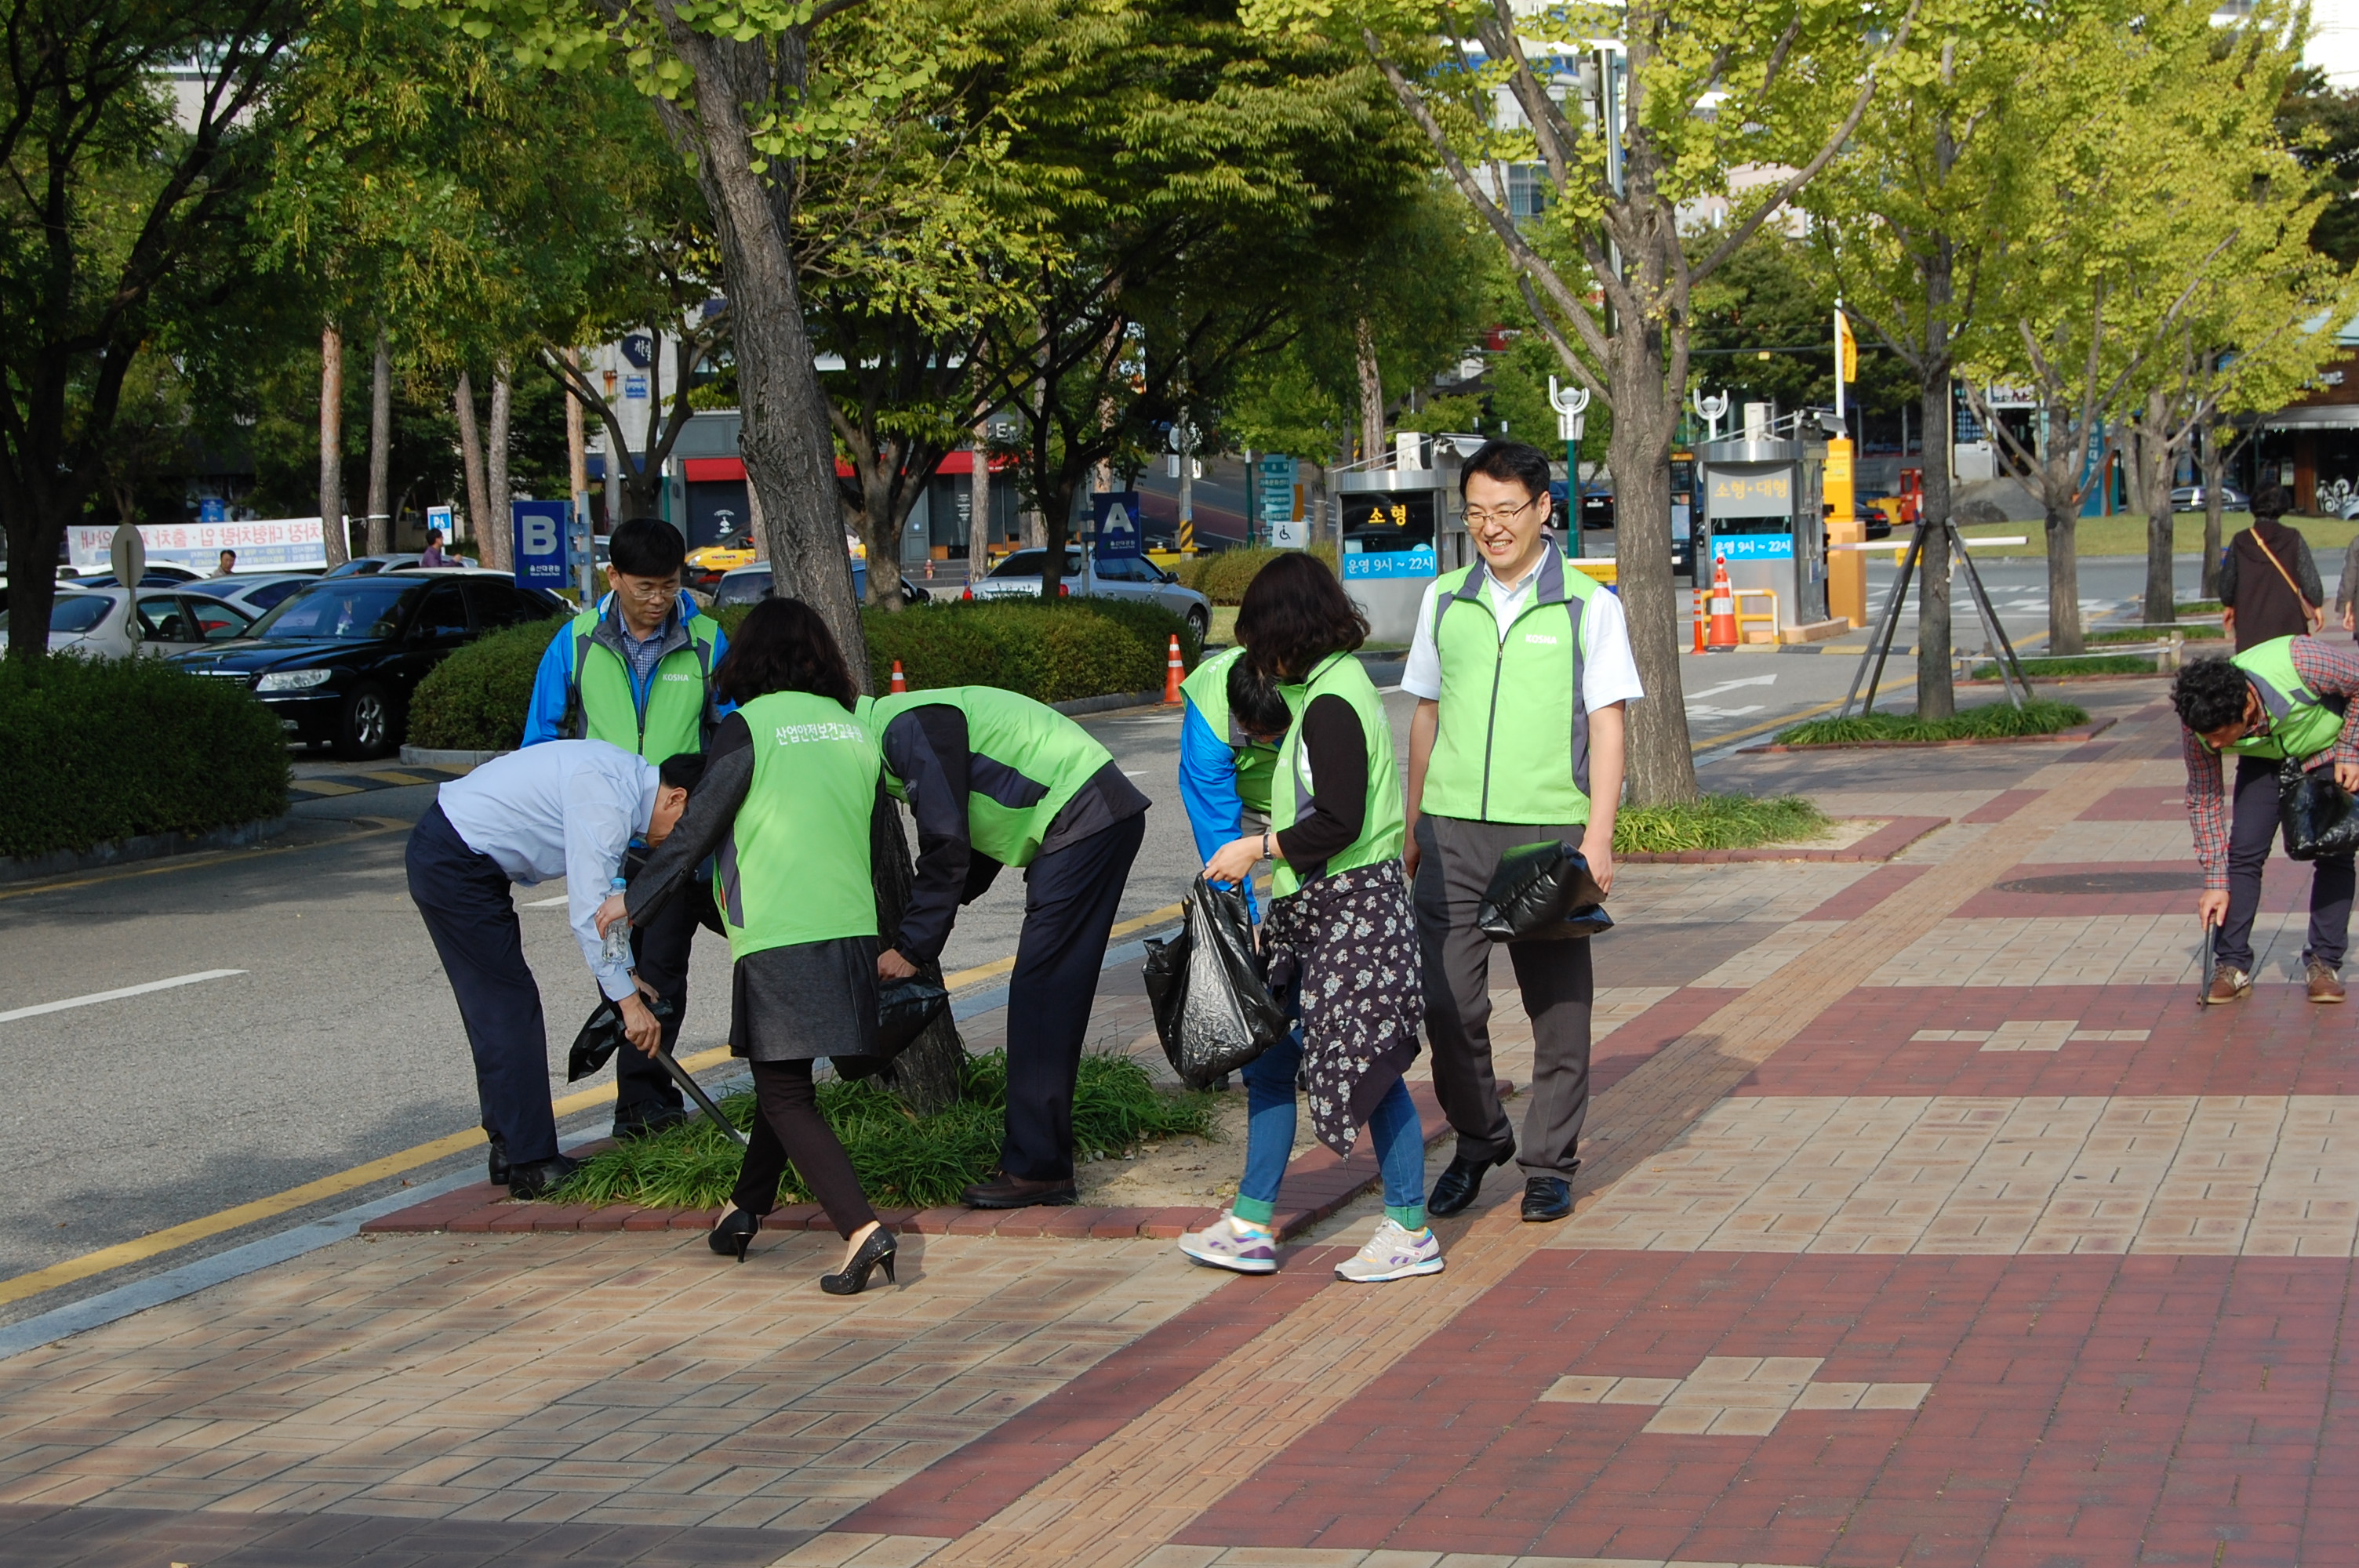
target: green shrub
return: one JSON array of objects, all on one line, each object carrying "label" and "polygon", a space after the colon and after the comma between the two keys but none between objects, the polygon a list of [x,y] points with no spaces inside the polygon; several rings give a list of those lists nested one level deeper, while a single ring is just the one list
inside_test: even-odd
[{"label": "green shrub", "polygon": [[1749,847],[1766,843],[1799,841],[1825,836],[1829,819],[1812,801],[1796,795],[1762,800],[1741,795],[1707,795],[1692,804],[1658,806],[1625,806],[1616,816],[1614,839],[1617,853],[1664,853]]},{"label": "green shrub", "polygon": [[1963,739],[2027,737],[2054,733],[2089,722],[2086,711],[2073,705],[2040,698],[2017,708],[2003,702],[1962,709],[1948,719],[1920,721],[1915,714],[1867,713],[1848,718],[1814,719],[1779,731],[1775,740],[1780,744],[1820,744],[1882,741],[1940,741]]},{"label": "green shrub", "polygon": [[278,719],[238,683],[195,676],[149,657],[103,661],[60,654],[37,661],[0,659],[0,855],[27,857],[161,832],[196,832],[285,815],[288,799],[288,762]]},{"label": "green shrub", "polygon": [[[1004,1054],[995,1052],[968,1059],[960,1099],[940,1113],[922,1119],[875,1081],[821,1083],[818,1105],[841,1139],[869,1200],[881,1206],[932,1207],[955,1203],[964,1187],[988,1175],[997,1162],[1004,1129],[1006,1072]],[[629,1203],[652,1207],[714,1208],[729,1196],[743,1161],[739,1147],[700,1117],[651,1137],[632,1141],[592,1157],[551,1199],[570,1203]],[[1136,1061],[1093,1053],[1081,1060],[1072,1113],[1073,1145],[1082,1158],[1115,1153],[1159,1138],[1212,1131],[1211,1096],[1158,1091]],[[750,1127],[756,1108],[750,1093],[724,1098],[721,1108],[741,1129]],[[788,1201],[808,1202],[811,1196],[790,1165],[780,1186]]]},{"label": "green shrub", "polygon": [[[2079,656],[2026,656],[2021,660],[2026,676],[2034,679],[2057,679],[2089,675],[2157,673],[2153,654],[2112,654]],[[1995,662],[1974,665],[1970,677],[1974,680],[1998,680],[2000,673]]]},{"label": "green shrub", "polygon": [[2089,633],[2084,640],[2090,645],[2155,643],[2168,640],[2175,633],[2188,641],[2220,640],[2227,635],[2220,624],[2197,622],[2154,626],[2142,626],[2111,629]]},{"label": "green shrub", "polygon": [[[1240,605],[1245,589],[1263,567],[1285,551],[1267,546],[1233,548],[1184,560],[1173,573],[1184,585],[1206,595],[1215,605]],[[1334,544],[1323,541],[1311,546],[1309,552],[1334,570],[1336,559]]]},{"label": "green shrub", "polygon": [[411,700],[407,742],[419,748],[476,751],[511,750],[521,744],[524,721],[538,665],[551,641],[569,622],[562,617],[511,627],[484,636],[453,653],[422,678]]}]

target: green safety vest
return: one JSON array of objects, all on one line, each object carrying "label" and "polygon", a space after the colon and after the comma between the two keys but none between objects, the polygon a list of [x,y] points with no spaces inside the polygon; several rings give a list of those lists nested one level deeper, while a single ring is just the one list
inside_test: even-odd
[{"label": "green safety vest", "polygon": [[706,732],[715,723],[711,686],[715,623],[701,613],[690,617],[684,627],[689,642],[660,659],[649,682],[644,712],[640,708],[626,665],[619,654],[593,639],[603,618],[595,607],[578,613],[564,634],[570,641],[570,686],[565,733],[571,738],[605,741],[658,763],[677,753],[703,752]]},{"label": "green safety vest", "polygon": [[[875,701],[873,722],[880,738],[895,719],[919,706],[940,705],[957,708],[965,717],[970,753],[968,807],[970,838],[974,849],[1007,866],[1020,868],[1033,861],[1056,816],[1091,778],[1112,761],[1111,753],[1069,718],[1035,700],[998,687],[962,686],[892,695]],[[903,783],[887,771],[884,780],[896,797],[904,795]]]},{"label": "green safety vest", "polygon": [[2250,735],[2219,751],[2267,760],[2308,760],[2333,745],[2342,731],[2344,716],[2307,687],[2296,670],[2291,657],[2292,635],[2266,642],[2233,657],[2231,662],[2245,674],[2260,697],[2269,727],[2266,732]]},{"label": "green safety vest", "polygon": [[714,892],[734,960],[779,946],[879,934],[871,871],[871,819],[882,762],[876,730],[831,697],[789,690],[759,697],[737,709],[752,734],[755,764],[747,794],[715,860]]},{"label": "green safety vest", "polygon": [[[1292,789],[1281,792],[1272,812],[1272,832],[1290,827],[1306,814],[1314,791],[1310,755],[1300,740],[1303,718],[1315,697],[1332,695],[1349,702],[1359,720],[1367,747],[1367,795],[1362,833],[1352,844],[1328,860],[1323,874],[1329,875],[1400,857],[1405,840],[1405,816],[1392,736],[1380,697],[1360,662],[1346,652],[1328,657],[1303,686],[1294,721],[1278,751],[1279,777],[1292,781]],[[1302,881],[1292,864],[1279,860],[1273,868],[1272,897],[1287,897],[1300,889]]]},{"label": "green safety vest", "polygon": [[1586,824],[1590,816],[1588,719],[1582,695],[1582,610],[1602,587],[1586,574],[1569,568],[1550,543],[1525,605],[1502,639],[1492,605],[1488,575],[1478,564],[1441,576],[1435,586],[1432,630],[1440,658],[1441,685],[1435,741],[1425,775],[1420,810],[1436,816],[1516,824]]},{"label": "green safety vest", "polygon": [[[1233,752],[1237,792],[1246,809],[1267,816],[1271,809],[1272,780],[1277,768],[1277,746],[1256,741],[1237,726],[1231,712],[1227,685],[1229,671],[1245,652],[1238,646],[1204,660],[1181,682],[1181,690],[1215,733],[1223,737]],[[1295,688],[1286,688],[1290,707],[1296,706],[1292,699]]]}]

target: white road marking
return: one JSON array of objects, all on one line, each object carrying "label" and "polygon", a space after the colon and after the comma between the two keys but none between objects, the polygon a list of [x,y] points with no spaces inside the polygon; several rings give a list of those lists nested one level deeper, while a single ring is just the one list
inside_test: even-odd
[{"label": "white road marking", "polygon": [[0,1012],[0,1023],[33,1016],[49,1013],[246,973],[244,969],[226,968],[202,971]]},{"label": "white road marking", "polygon": [[1773,685],[1777,677],[1775,672],[1756,676],[1731,680],[1700,690],[1684,694],[1688,700],[1693,701],[1747,687]]},{"label": "white road marking", "polygon": [[546,908],[564,905],[569,902],[570,894],[561,894],[551,897],[527,903],[519,906],[523,908]]},{"label": "white road marking", "polygon": [[1691,719],[1722,719],[1737,717],[1765,710],[1765,705],[1756,704],[1727,708],[1690,704],[1686,708],[1686,715]]}]

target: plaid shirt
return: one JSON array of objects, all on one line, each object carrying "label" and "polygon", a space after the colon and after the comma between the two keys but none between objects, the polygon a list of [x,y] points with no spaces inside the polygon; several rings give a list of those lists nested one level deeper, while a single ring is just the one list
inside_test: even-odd
[{"label": "plaid shirt", "polygon": [[[2229,833],[2223,785],[2223,757],[2182,725],[2182,754],[2188,777],[2186,802],[2197,857],[2202,869],[2207,892],[2227,888],[2226,854]],[[2291,659],[2298,675],[2311,692],[2326,697],[2359,698],[2359,643],[2327,641],[2321,637],[2299,636],[2292,641]],[[2353,702],[2336,743],[2315,758],[2304,759],[2306,765],[2359,763],[2359,702]],[[2255,733],[2268,734],[2267,717]]]}]

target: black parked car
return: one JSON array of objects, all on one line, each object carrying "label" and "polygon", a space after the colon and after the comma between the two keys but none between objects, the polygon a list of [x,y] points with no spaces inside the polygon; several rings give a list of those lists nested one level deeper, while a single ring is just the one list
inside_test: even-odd
[{"label": "black parked car", "polygon": [[342,757],[359,759],[384,755],[397,747],[406,726],[408,699],[422,676],[455,649],[488,632],[565,614],[567,602],[542,590],[521,589],[505,573],[453,571],[396,571],[323,579],[277,605],[238,641],[176,658],[174,662],[198,675],[243,680],[278,718],[290,742],[329,742]]}]

